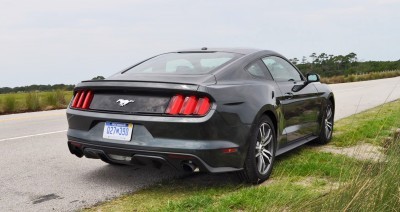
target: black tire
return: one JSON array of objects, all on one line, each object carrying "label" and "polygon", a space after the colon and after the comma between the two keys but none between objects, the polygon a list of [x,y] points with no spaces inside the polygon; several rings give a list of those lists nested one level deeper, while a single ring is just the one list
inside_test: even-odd
[{"label": "black tire", "polygon": [[334,127],[334,110],[332,102],[329,100],[328,100],[325,108],[324,111],[322,119],[321,128],[319,136],[315,141],[318,144],[327,144],[332,138],[333,131]]},{"label": "black tire", "polygon": [[[272,171],[273,166],[275,158],[276,148],[276,135],[273,123],[268,116],[262,116],[252,131],[249,140],[249,146],[244,166],[242,171],[238,172],[240,179],[248,183],[254,184],[258,184],[263,182],[268,179]],[[264,130],[264,136],[260,133]],[[260,138],[263,137],[264,141]]]}]

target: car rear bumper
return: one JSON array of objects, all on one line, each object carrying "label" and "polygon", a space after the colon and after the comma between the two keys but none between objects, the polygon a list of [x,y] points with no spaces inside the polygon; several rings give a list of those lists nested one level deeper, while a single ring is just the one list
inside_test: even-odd
[{"label": "car rear bumper", "polygon": [[[178,170],[191,171],[197,171],[216,173],[237,171],[242,170],[242,168],[232,167],[213,167],[200,158],[198,155],[181,153],[169,152],[147,151],[106,146],[96,145],[73,141],[68,141],[68,146],[71,153],[79,157],[85,156],[86,158],[101,159],[108,162],[131,165],[152,165],[158,168],[166,165]],[[189,163],[193,166],[193,170],[188,170]]]},{"label": "car rear bumper", "polygon": [[[240,120],[232,122],[232,118],[227,122],[224,117],[215,111],[210,112],[207,116],[199,118],[175,117],[163,117],[143,116],[115,114],[107,114],[95,112],[90,112],[68,109],[67,113],[69,128],[67,133],[68,139],[68,145],[71,153],[81,157],[84,155],[89,158],[95,158],[104,160],[110,162],[130,164],[152,164],[156,166],[163,165],[168,165],[178,169],[182,169],[186,163],[192,163],[201,171],[217,173],[241,170],[247,150],[246,139],[250,129],[250,125],[241,124]],[[104,125],[106,121],[133,123],[133,128],[132,139],[129,141],[123,141],[104,139],[103,134]],[[234,152],[227,152],[226,149],[234,149]]]}]

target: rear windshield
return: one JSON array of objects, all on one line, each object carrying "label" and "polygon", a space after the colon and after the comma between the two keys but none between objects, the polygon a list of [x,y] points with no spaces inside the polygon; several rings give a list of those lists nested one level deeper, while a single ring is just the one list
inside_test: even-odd
[{"label": "rear windshield", "polygon": [[228,63],[233,60],[234,60],[240,56],[239,54],[223,52],[197,52],[195,53],[169,53],[160,55],[146,61],[126,71],[126,73],[152,73],[175,74],[205,74],[210,72],[223,65]]}]

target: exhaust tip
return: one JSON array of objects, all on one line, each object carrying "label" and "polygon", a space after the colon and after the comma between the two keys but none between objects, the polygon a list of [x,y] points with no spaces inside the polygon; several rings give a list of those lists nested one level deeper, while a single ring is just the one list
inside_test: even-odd
[{"label": "exhaust tip", "polygon": [[199,172],[199,168],[191,161],[187,161],[189,162],[184,162],[182,163],[182,167],[185,172]]},{"label": "exhaust tip", "polygon": [[84,156],[82,155],[84,155],[82,150],[80,148],[79,144],[74,143],[72,142],[68,142],[68,146],[70,153],[75,155],[80,158]]}]

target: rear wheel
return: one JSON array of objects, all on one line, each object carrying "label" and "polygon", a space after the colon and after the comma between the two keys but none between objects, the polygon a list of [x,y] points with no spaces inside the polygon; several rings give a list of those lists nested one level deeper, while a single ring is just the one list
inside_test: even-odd
[{"label": "rear wheel", "polygon": [[334,123],[334,118],[333,113],[334,113],[333,109],[333,105],[331,101],[328,100],[327,103],[326,107],[324,111],[321,128],[320,134],[317,140],[316,139],[316,143],[321,144],[325,144],[329,142],[332,138]]},{"label": "rear wheel", "polygon": [[244,168],[240,173],[239,171],[239,176],[245,181],[249,183],[256,184],[261,183],[267,179],[268,179],[272,171],[273,165],[275,159],[276,143],[276,136],[274,127],[273,123],[269,117],[263,116],[260,120],[255,128],[254,128],[250,137],[250,144],[244,166]]}]

